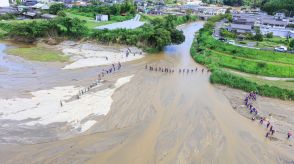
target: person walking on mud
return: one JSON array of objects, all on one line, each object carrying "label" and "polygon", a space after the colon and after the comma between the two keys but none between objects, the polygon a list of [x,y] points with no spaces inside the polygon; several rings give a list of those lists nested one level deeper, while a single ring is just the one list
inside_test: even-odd
[{"label": "person walking on mud", "polygon": [[289,141],[292,135],[289,131],[287,134],[287,138]]},{"label": "person walking on mud", "polygon": [[270,124],[269,120],[266,127],[269,128]]},{"label": "person walking on mud", "polygon": [[263,120],[265,119],[261,118],[260,121],[261,126],[263,124]]},{"label": "person walking on mud", "polygon": [[270,132],[267,132],[265,137],[268,138],[270,134]]}]

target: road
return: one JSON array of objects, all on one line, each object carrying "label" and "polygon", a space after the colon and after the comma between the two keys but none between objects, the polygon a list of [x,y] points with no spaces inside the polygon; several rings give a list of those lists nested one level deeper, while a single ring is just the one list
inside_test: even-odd
[{"label": "road", "polygon": [[202,27],[202,23],[193,23],[181,27],[187,39],[183,44],[167,46],[163,53],[149,56],[137,62],[130,62],[123,74],[135,74],[132,80],[114,93],[113,97],[114,101],[111,107],[111,111],[97,123],[93,129],[87,134],[63,140],[33,145],[1,145],[0,150],[0,157],[4,163],[17,163],[21,161],[25,163],[141,163],[257,163],[293,163],[293,155],[265,139],[262,131],[248,120],[233,110],[229,102],[222,93],[209,83],[209,74],[197,72],[183,75],[178,73],[170,74],[145,71],[144,64],[176,68],[203,68],[194,62],[189,53],[193,38],[193,34]]}]

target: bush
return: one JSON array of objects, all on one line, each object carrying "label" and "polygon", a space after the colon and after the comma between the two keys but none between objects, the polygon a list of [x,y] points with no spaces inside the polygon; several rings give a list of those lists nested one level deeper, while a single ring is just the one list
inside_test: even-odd
[{"label": "bush", "polygon": [[66,17],[67,16],[65,12],[63,11],[58,11],[57,15],[61,17]]},{"label": "bush", "polygon": [[228,31],[224,29],[221,29],[220,34],[222,37],[231,38],[235,39],[237,36],[235,33]]},{"label": "bush", "polygon": [[289,47],[292,49],[294,49],[294,39],[292,39],[289,43]]},{"label": "bush", "polygon": [[182,43],[185,39],[183,32],[176,29],[176,25],[179,23],[184,23],[195,18],[188,19],[185,16],[181,17],[169,16],[164,17],[152,19],[150,23],[136,29],[129,30],[125,29],[107,30],[98,30],[94,31],[91,37],[97,40],[104,43],[117,43],[130,45],[134,45],[139,47],[143,47],[146,50],[154,52],[154,50],[161,51],[163,47],[169,44],[178,44]]},{"label": "bush", "polygon": [[52,4],[49,8],[49,13],[52,14],[57,15],[58,12],[65,9],[65,5],[62,3],[55,3],[57,4]]},{"label": "bush", "polygon": [[273,38],[273,33],[271,32],[269,33],[268,33],[265,35],[267,39],[268,38]]},{"label": "bush", "polygon": [[13,14],[8,13],[1,15],[0,13],[0,20],[9,20],[14,19],[17,17]]},{"label": "bush", "polygon": [[213,83],[221,84],[229,86],[235,88],[244,90],[248,92],[252,91],[256,91],[261,95],[270,97],[279,98],[285,100],[294,100],[294,91],[280,88],[278,87],[266,85],[259,85],[256,83],[248,80],[240,76],[234,75],[230,73],[220,70],[216,70],[215,72],[214,70],[210,77],[210,82]]},{"label": "bush", "polygon": [[[51,20],[26,22],[18,23],[9,25],[8,33],[11,37],[21,41],[32,42],[36,40],[38,38],[48,36],[52,37],[59,36],[66,36],[72,38],[78,38],[84,35],[87,33],[87,29],[84,24],[84,21],[82,21],[76,18],[62,17],[58,17],[56,18]],[[0,26],[3,26],[3,24],[1,25],[0,23]]]}]

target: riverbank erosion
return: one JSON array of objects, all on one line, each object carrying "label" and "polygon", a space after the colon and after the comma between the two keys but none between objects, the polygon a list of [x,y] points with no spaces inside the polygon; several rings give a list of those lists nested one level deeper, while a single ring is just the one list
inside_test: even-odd
[{"label": "riverbank erosion", "polygon": [[[20,161],[31,163],[146,163],[255,163],[293,163],[293,147],[278,144],[265,138],[264,131],[249,120],[234,111],[228,98],[219,90],[209,83],[210,74],[206,68],[194,62],[190,55],[189,50],[194,38],[193,34],[202,27],[203,22],[191,23],[181,27],[185,36],[185,41],[179,45],[173,45],[165,47],[164,52],[154,55],[149,55],[141,59],[123,64],[121,70],[104,78],[105,82],[112,82],[103,86],[110,89],[120,78],[131,76],[130,80],[121,87],[116,89],[112,95],[113,102],[107,115],[91,119],[97,121],[91,128],[80,135],[68,138],[60,139],[46,143],[21,145],[17,144],[2,144],[0,148],[0,158],[6,163],[13,163]],[[88,68],[83,69],[63,70],[69,72],[83,70],[78,79],[85,81],[98,72],[96,67],[94,71]],[[154,68],[167,68],[175,72],[150,71],[145,68],[146,64]],[[179,69],[185,69],[185,73],[179,73]],[[99,105],[92,108],[101,108]],[[187,70],[194,70],[191,72],[187,73]],[[65,76],[72,76],[70,73]]]}]

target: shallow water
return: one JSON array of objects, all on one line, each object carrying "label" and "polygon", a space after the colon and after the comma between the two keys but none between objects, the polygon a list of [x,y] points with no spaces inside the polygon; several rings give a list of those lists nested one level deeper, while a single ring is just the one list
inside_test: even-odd
[{"label": "shallow water", "polygon": [[6,48],[7,50],[7,45],[2,43],[0,43],[0,68],[1,68],[8,71],[13,72],[23,72],[27,71],[27,68],[22,64],[16,62],[12,60],[8,59],[8,55],[4,52],[5,50]]}]

